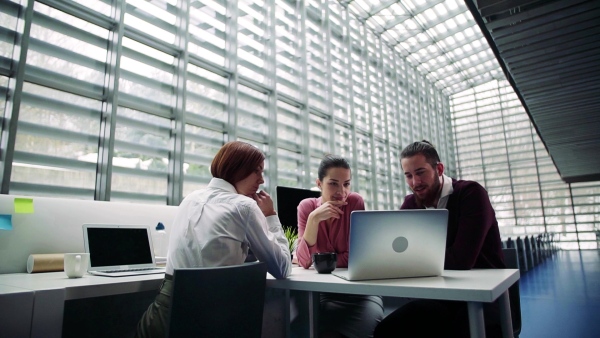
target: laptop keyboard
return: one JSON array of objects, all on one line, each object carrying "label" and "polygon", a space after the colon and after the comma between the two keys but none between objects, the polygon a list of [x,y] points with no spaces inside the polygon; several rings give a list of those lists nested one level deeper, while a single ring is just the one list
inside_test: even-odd
[{"label": "laptop keyboard", "polygon": [[99,272],[110,273],[126,272],[143,271],[154,270],[158,268],[135,268],[133,269],[128,269],[110,270],[103,270]]}]

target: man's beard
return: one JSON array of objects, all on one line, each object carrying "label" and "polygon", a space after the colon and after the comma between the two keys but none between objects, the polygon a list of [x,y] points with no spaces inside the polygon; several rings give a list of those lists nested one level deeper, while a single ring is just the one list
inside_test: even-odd
[{"label": "man's beard", "polygon": [[429,188],[428,194],[423,198],[421,198],[413,191],[415,197],[418,205],[428,207],[434,206],[433,204],[436,199],[440,193],[441,184],[438,176],[436,178],[433,183]]}]

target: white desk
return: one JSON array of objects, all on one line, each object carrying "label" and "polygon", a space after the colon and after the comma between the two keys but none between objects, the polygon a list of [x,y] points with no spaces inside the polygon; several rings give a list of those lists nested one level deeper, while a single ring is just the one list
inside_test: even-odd
[{"label": "white desk", "polygon": [[[306,291],[309,295],[309,304],[317,305],[319,292],[375,295],[397,297],[464,301],[468,302],[469,316],[472,337],[485,337],[482,303],[491,302],[500,298],[504,337],[512,337],[512,326],[507,289],[519,279],[519,271],[515,269],[494,270],[444,271],[444,275],[440,277],[414,278],[368,281],[349,282],[329,274],[318,274],[315,270],[296,267],[288,280],[276,280],[269,276],[266,287],[274,289]],[[82,278],[70,279],[62,272],[54,273],[24,274],[0,274],[0,305],[6,309],[5,303],[11,305],[8,309],[15,308],[15,304],[21,303],[32,308],[27,318],[27,313],[19,314],[19,319],[8,323],[8,328],[23,332],[30,332],[30,337],[60,337],[62,330],[64,302],[69,300],[157,290],[163,278],[162,274],[113,278],[87,275]],[[310,318],[311,328],[311,335],[316,337],[318,306],[313,306]],[[285,308],[289,312],[289,303]]]},{"label": "white desk", "polygon": [[[14,337],[62,337],[64,302],[70,300],[157,290],[165,274],[157,274],[116,278],[87,275],[81,278],[69,279],[64,272],[27,274],[0,274],[0,309],[10,313],[12,320],[7,320],[4,326],[11,332],[21,332]],[[25,308],[29,305],[29,312],[19,311],[16,315],[13,311],[22,303]]]},{"label": "white desk", "polygon": [[363,281],[350,282],[329,274],[319,274],[313,269],[294,268],[291,277],[285,280],[267,279],[267,287],[279,289],[307,291],[309,295],[309,305],[312,309],[309,318],[311,326],[311,337],[317,337],[318,299],[318,292],[356,294],[428,299],[464,301],[468,303],[469,320],[472,337],[485,337],[483,314],[483,303],[488,303],[500,298],[501,318],[504,337],[512,337],[513,333],[508,294],[508,288],[519,279],[519,269],[492,269],[461,271],[445,270],[442,277],[411,278]]}]

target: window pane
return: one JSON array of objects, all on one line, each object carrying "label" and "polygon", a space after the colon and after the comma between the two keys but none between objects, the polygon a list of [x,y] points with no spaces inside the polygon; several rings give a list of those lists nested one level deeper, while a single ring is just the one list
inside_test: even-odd
[{"label": "window pane", "polygon": [[302,61],[300,37],[302,33],[300,30],[300,22],[298,19],[298,13],[296,1],[279,1],[275,7],[276,13],[276,58],[277,90],[281,92],[296,98],[300,98],[300,90],[302,75]]},{"label": "window pane", "polygon": [[188,49],[190,54],[196,57],[207,60],[220,66],[225,66],[226,26],[226,9],[223,1],[202,0],[195,0],[189,8],[190,23],[189,30],[189,42]]}]

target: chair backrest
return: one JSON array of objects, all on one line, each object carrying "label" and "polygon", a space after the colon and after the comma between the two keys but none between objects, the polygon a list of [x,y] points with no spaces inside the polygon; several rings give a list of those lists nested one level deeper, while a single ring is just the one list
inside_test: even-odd
[{"label": "chair backrest", "polygon": [[534,265],[534,257],[533,250],[530,238],[530,236],[526,236],[524,240],[524,244],[527,252],[527,256],[526,256],[529,269],[533,269]]},{"label": "chair backrest", "polygon": [[513,240],[512,241],[511,237],[508,237],[507,242],[507,248],[515,248],[515,244]]},{"label": "chair backrest", "polygon": [[[511,310],[511,314],[513,327],[513,334],[517,338],[521,331],[522,321],[521,316],[520,297],[519,280],[509,287],[509,298]],[[512,269],[519,269],[519,260],[516,248],[507,248],[503,250],[504,258],[506,267]]]},{"label": "chair backrest", "polygon": [[523,239],[520,238],[522,237],[517,237],[516,242],[519,264],[520,271],[523,273],[527,272],[529,269],[526,254],[526,247],[525,247]]},{"label": "chair backrest", "polygon": [[548,255],[547,254],[547,247],[544,235],[543,234],[539,234],[537,237],[537,239],[540,249],[541,257],[543,261]]},{"label": "chair backrest", "polygon": [[536,238],[535,238],[532,234],[530,238],[531,242],[533,251],[534,263],[536,267],[539,263],[541,263],[541,259],[540,254],[539,245]]},{"label": "chair backrest", "polygon": [[185,269],[175,269],[173,280],[173,290],[168,333],[168,337],[238,337],[257,338],[261,337],[266,278],[266,265],[263,261],[233,266]]}]

